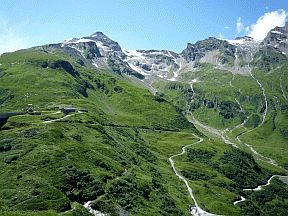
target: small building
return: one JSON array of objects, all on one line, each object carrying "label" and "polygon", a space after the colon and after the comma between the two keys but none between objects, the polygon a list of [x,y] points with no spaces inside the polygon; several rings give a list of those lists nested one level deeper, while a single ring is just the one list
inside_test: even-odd
[{"label": "small building", "polygon": [[29,112],[33,112],[33,108],[32,110],[33,105],[32,104],[28,104],[28,108],[27,111]]},{"label": "small building", "polygon": [[71,112],[75,112],[76,110],[76,108],[62,108],[61,111],[66,114],[70,113]]}]

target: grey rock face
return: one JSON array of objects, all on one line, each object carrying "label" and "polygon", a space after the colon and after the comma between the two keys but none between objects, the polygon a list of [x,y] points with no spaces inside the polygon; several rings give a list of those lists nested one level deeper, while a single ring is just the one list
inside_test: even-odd
[{"label": "grey rock face", "polygon": [[213,65],[215,69],[227,70],[232,73],[249,74],[248,64],[259,51],[264,50],[268,50],[271,52],[280,52],[288,57],[288,22],[284,27],[277,27],[271,30],[262,42],[256,41],[252,38],[247,36],[243,37],[239,37],[234,40],[228,40],[218,39],[214,37],[199,41],[194,44],[188,43],[186,48],[179,54],[165,50],[127,50],[123,48],[116,42],[109,38],[101,32],[96,32],[90,36],[66,40],[59,44],[47,45],[54,48],[62,50],[78,58],[77,62],[82,66],[94,69],[103,69],[108,68],[121,76],[125,74],[130,77],[133,76],[142,82],[142,84],[149,86],[156,80],[162,79],[172,81],[181,80],[187,73],[191,75],[206,63]]},{"label": "grey rock face", "polygon": [[284,27],[276,27],[268,32],[267,36],[266,37],[261,44],[261,46],[265,47],[266,46],[272,52],[280,52],[285,55],[288,56],[288,23],[287,21]]}]

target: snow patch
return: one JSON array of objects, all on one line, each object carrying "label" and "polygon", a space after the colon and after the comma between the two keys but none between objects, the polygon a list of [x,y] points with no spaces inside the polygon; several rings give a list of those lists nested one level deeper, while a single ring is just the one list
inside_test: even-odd
[{"label": "snow patch", "polygon": [[81,53],[81,55],[85,58],[84,54],[83,56],[83,51],[74,46],[72,46],[70,47],[76,50]]},{"label": "snow patch", "polygon": [[93,58],[92,62],[92,66],[93,64],[95,67],[99,67],[98,66]]},{"label": "snow patch", "polygon": [[141,53],[136,50],[129,50],[122,48],[122,50],[125,54],[131,58],[136,59],[142,59],[144,58],[142,54],[143,53]]},{"label": "snow patch", "polygon": [[83,38],[79,40],[75,43],[86,42],[96,42],[90,39],[83,39]]},{"label": "snow patch", "polygon": [[140,69],[135,66],[131,63],[127,62],[130,67],[131,68],[137,72],[143,75],[151,75],[144,72]]},{"label": "snow patch", "polygon": [[[105,51],[110,51],[110,49],[101,42],[99,41],[96,42],[97,47],[98,47],[104,50]],[[94,40],[94,42],[95,42],[95,41]]]},{"label": "snow patch", "polygon": [[173,57],[172,58],[175,64],[177,64],[176,58],[170,53],[172,52],[167,52],[169,53],[169,57]]},{"label": "snow patch", "polygon": [[271,33],[279,34],[283,35],[283,33],[278,31],[271,31]]},{"label": "snow patch", "polygon": [[176,78],[174,77],[170,79],[168,79],[166,80],[172,81],[176,81]]},{"label": "snow patch", "polygon": [[160,52],[152,52],[149,54],[154,55],[162,55],[164,53]]},{"label": "snow patch", "polygon": [[235,40],[221,39],[224,40],[233,45],[237,45],[236,46],[244,43],[244,40],[243,39],[239,40]]},{"label": "snow patch", "polygon": [[62,42],[62,44],[65,43],[63,44],[76,43],[80,43],[83,42],[81,43],[90,42],[96,42],[90,39],[86,39],[82,38],[81,39],[77,39],[73,38],[75,39],[66,39],[66,40]]}]

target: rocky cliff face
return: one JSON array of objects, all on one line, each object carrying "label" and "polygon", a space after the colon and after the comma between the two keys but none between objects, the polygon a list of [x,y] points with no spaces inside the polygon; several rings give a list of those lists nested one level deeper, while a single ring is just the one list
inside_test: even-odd
[{"label": "rocky cliff face", "polygon": [[263,48],[268,47],[266,48],[273,52],[280,52],[288,57],[288,22],[287,22],[284,27],[277,27],[269,31],[266,37],[261,44],[261,45]]}]

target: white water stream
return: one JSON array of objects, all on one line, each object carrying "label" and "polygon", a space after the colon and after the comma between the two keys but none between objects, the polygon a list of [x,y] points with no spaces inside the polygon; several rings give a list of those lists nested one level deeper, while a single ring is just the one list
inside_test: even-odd
[{"label": "white water stream", "polygon": [[200,139],[198,142],[190,144],[186,146],[182,147],[182,152],[178,154],[174,155],[170,157],[169,156],[169,160],[174,171],[177,176],[185,183],[191,198],[193,199],[195,206],[196,207],[190,207],[190,212],[192,215],[203,216],[215,216],[215,214],[212,214],[205,211],[201,209],[197,203],[197,202],[192,192],[192,190],[189,185],[186,179],[177,173],[176,168],[175,170],[174,161],[171,159],[177,156],[183,155],[185,153],[185,149],[190,146],[197,144],[203,141],[203,139],[193,134],[196,137]]},{"label": "white water stream", "polygon": [[[78,111],[78,113],[70,114],[58,119],[51,120],[47,121],[42,122],[44,123],[50,123],[64,119],[74,115],[82,113],[81,111]],[[58,111],[58,112],[52,114],[56,114],[61,112],[62,111]]]},{"label": "white water stream", "polygon": [[[261,185],[256,188],[252,189],[244,189],[242,190],[251,191],[258,191],[262,189],[262,187],[264,187],[270,185],[271,183],[272,178],[277,177],[283,177],[280,175],[274,175],[272,176],[271,176],[269,180],[268,180],[266,185]],[[232,203],[235,205],[236,205],[236,204],[246,200],[242,195],[241,198],[241,199]]]},{"label": "white water stream", "polygon": [[285,95],[284,92],[282,85],[282,77],[285,71],[284,71],[280,77],[279,79],[280,81],[280,85],[282,92],[283,97],[286,99],[287,102],[288,100]]},{"label": "white water stream", "polygon": [[92,201],[87,201],[89,202],[84,203],[84,206],[92,215],[97,216],[108,216],[111,214],[105,214],[99,211],[92,209],[91,205]]},{"label": "white water stream", "polygon": [[[196,124],[210,132],[216,135],[220,136],[225,143],[233,145],[233,146],[238,148],[237,144],[231,142],[229,138],[224,132],[208,126],[204,125],[198,121],[190,110],[190,105],[188,105],[188,112],[192,118],[193,119],[193,123]],[[262,115],[262,121],[257,127],[250,130],[242,134],[241,135],[245,134],[250,132],[254,130],[263,124],[265,120],[267,112],[268,106],[267,98],[265,92],[264,88],[260,82],[253,76],[252,71],[249,64],[248,64],[250,76],[257,82],[262,91],[265,101],[265,109]],[[285,170],[284,168],[276,164],[275,161],[270,158],[264,156],[259,153],[250,145],[241,141],[239,137],[240,135],[236,137],[240,144],[241,143],[242,143],[248,147],[249,147],[252,152],[259,157],[266,159],[267,160],[262,160],[268,163],[281,168]],[[268,181],[266,185],[261,185],[254,189],[244,189],[247,190],[261,190],[262,187],[265,186],[269,185],[271,180],[274,176],[272,176]],[[191,98],[191,104],[193,101],[194,95],[193,82],[189,82],[190,86],[193,93],[193,95]],[[234,205],[245,200],[245,198],[241,196],[241,199],[237,201],[233,202]],[[287,101],[282,88],[281,78],[283,74],[282,74],[280,78],[280,83],[283,95]],[[233,78],[229,83],[231,87]],[[241,107],[240,103],[238,103],[240,106]],[[239,102],[236,100],[235,98],[236,102]],[[252,60],[250,61],[253,61],[253,57]],[[243,125],[244,123],[240,124]],[[243,111],[242,108],[241,111]],[[277,176],[279,175],[274,175]]]},{"label": "white water stream", "polygon": [[250,190],[255,191],[261,190],[263,186],[264,187],[270,185],[271,183],[272,178],[277,177],[281,177],[281,175],[274,175],[272,176],[271,176],[269,180],[268,179],[267,184],[263,185],[259,185],[257,188],[251,189],[242,189],[248,191]]}]

